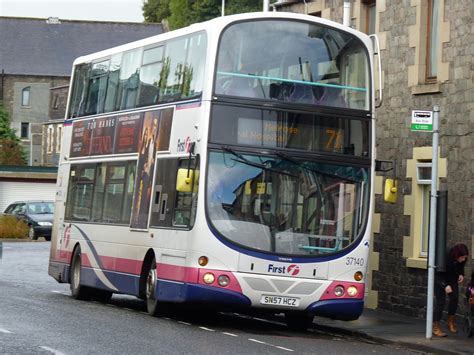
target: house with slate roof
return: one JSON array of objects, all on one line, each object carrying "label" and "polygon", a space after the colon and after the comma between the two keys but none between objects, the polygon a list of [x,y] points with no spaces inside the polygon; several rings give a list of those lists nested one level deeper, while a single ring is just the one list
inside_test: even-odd
[{"label": "house with slate roof", "polygon": [[0,99],[11,116],[11,124],[21,138],[28,156],[30,165],[55,166],[58,162],[58,155],[69,82],[74,58],[162,33],[163,29],[161,24],[71,21],[56,18],[42,19],[0,17]]},{"label": "house with slate roof", "polygon": [[29,167],[0,167],[0,213],[10,203],[17,200],[39,199],[54,200],[56,191],[56,177],[59,152],[61,145],[62,125],[64,118],[70,78],[74,59],[81,56],[162,33],[164,28],[159,24],[95,22],[60,20],[56,18],[42,19],[0,17],[0,100],[10,114],[12,126],[23,143],[29,159]]}]

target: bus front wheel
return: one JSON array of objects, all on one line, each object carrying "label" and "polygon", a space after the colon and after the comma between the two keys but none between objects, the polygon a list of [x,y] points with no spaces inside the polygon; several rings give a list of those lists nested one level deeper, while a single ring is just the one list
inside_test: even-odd
[{"label": "bus front wheel", "polygon": [[85,300],[90,299],[91,295],[90,293],[90,289],[80,284],[81,274],[81,248],[78,246],[75,250],[73,256],[71,264],[70,273],[70,287],[71,293],[73,298],[80,300]]},{"label": "bus front wheel", "polygon": [[156,287],[157,283],[156,266],[156,262],[154,258],[153,258],[148,271],[146,281],[146,286],[145,293],[147,308],[148,313],[153,316],[157,316],[159,307],[158,306],[158,301],[156,297]]}]

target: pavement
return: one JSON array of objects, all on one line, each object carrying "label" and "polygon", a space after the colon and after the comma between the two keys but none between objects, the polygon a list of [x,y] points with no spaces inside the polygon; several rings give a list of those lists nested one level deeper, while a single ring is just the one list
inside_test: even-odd
[{"label": "pavement", "polygon": [[426,353],[439,354],[474,354],[474,336],[470,338],[464,333],[463,328],[464,318],[457,316],[458,334],[453,334],[448,332],[446,323],[442,321],[442,329],[449,335],[444,338],[434,337],[431,339],[426,339],[426,320],[404,316],[397,314],[379,310],[365,309],[361,317],[355,321],[341,321],[318,317],[314,318],[315,327],[321,330],[340,333],[378,343],[394,345]]}]

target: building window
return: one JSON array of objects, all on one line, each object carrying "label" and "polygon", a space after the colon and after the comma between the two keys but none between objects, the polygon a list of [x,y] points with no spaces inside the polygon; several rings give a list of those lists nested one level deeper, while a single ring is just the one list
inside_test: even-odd
[{"label": "building window", "polygon": [[55,93],[57,94],[54,94],[53,99],[52,109],[55,110],[57,110],[59,106],[59,94]]},{"label": "building window", "polygon": [[49,154],[53,153],[53,144],[54,138],[53,136],[54,132],[53,125],[48,125],[47,132],[46,141],[46,145],[47,153]]},{"label": "building window", "polygon": [[437,76],[438,49],[439,37],[439,0],[428,0],[428,9],[427,34],[426,77],[427,82],[436,80]]},{"label": "building window", "polygon": [[365,14],[365,21],[364,32],[367,34],[375,34],[376,24],[376,0],[364,0],[363,3]]},{"label": "building window", "polygon": [[430,210],[431,178],[431,162],[423,162],[421,163],[417,163],[416,168],[417,180],[418,188],[420,189],[421,203],[421,212],[419,222],[420,234],[421,238],[420,247],[420,257],[427,257],[428,248],[429,232]]},{"label": "building window", "polygon": [[23,139],[28,139],[30,136],[30,126],[29,122],[21,122],[21,127],[20,132],[21,136],[19,136]]},{"label": "building window", "polygon": [[61,145],[63,134],[62,125],[58,125],[57,127],[56,142],[56,153],[59,153],[61,149]]},{"label": "building window", "polygon": [[30,93],[31,87],[27,86],[29,87],[25,87],[22,91],[21,104],[21,106],[25,107],[26,106],[30,106]]}]

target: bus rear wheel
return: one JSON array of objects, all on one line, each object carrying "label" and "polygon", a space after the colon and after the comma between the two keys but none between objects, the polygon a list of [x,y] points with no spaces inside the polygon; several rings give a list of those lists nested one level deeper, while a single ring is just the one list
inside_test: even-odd
[{"label": "bus rear wheel", "polygon": [[80,281],[81,279],[81,248],[78,246],[74,251],[74,252],[71,264],[70,273],[70,288],[72,297],[79,300],[87,300],[91,298],[91,291],[88,287],[81,285]]},{"label": "bus rear wheel", "polygon": [[153,258],[148,271],[146,278],[146,284],[145,293],[147,309],[148,313],[153,316],[157,316],[159,312],[159,303],[156,296],[156,287],[157,283],[156,268],[156,262],[154,258]]}]

